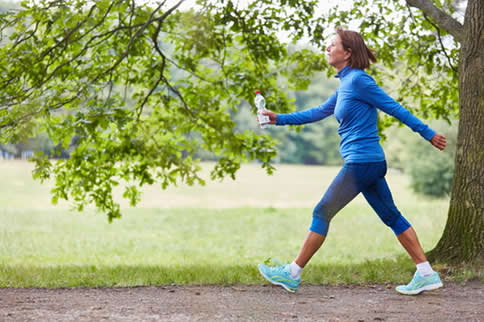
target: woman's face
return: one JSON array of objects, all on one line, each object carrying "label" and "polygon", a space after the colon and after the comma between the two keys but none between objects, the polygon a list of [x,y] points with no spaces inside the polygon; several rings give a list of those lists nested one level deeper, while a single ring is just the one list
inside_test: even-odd
[{"label": "woman's face", "polygon": [[332,39],[327,49],[328,60],[329,64],[336,68],[338,71],[344,67],[348,64],[348,60],[352,52],[344,50],[341,39],[337,34]]}]

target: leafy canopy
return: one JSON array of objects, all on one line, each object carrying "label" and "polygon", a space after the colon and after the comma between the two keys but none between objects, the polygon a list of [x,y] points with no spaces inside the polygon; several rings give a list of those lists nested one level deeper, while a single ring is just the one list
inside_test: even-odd
[{"label": "leafy canopy", "polygon": [[320,54],[305,49],[288,53],[286,44],[277,37],[276,31],[284,31],[292,38],[302,37],[304,28],[314,11],[315,1],[254,1],[245,8],[239,8],[231,1],[198,1],[199,7],[183,12],[177,10],[183,0],[168,6],[165,1],[150,4],[133,1],[49,1],[24,1],[20,10],[3,13],[0,18],[3,45],[0,51],[1,92],[0,97],[0,119],[1,139],[3,143],[14,142],[42,131],[47,132],[60,150],[75,146],[70,158],[54,162],[40,154],[36,155],[34,176],[42,180],[54,177],[56,184],[52,192],[54,203],[60,198],[72,200],[78,211],[91,202],[110,219],[121,216],[119,205],[113,198],[113,187],[123,181],[127,182],[124,196],[134,205],[140,200],[139,185],[159,183],[163,188],[181,181],[191,184],[205,182],[198,176],[199,166],[193,154],[202,149],[217,154],[219,158],[211,173],[211,179],[234,177],[242,161],[259,160],[270,174],[273,170],[270,160],[275,155],[274,142],[269,136],[249,132],[237,133],[229,112],[236,110],[242,100],[252,101],[254,89],[262,90],[270,104],[282,113],[294,108],[279,84],[284,79],[286,86],[304,88],[308,83],[300,80],[326,66]]},{"label": "leafy canopy", "polygon": [[[360,20],[360,29],[383,63],[371,71],[379,78],[392,78],[394,67],[407,67],[407,78],[401,87],[400,97],[418,98],[421,115],[447,118],[457,111],[455,64],[457,49],[445,50],[436,40],[436,27],[416,10],[406,7],[402,1],[357,1],[350,11],[335,10],[324,16],[315,15],[316,0],[254,0],[241,7],[233,0],[199,0],[197,7],[184,12],[178,10],[183,0],[174,2],[162,1],[143,3],[139,1],[40,0],[21,2],[21,9],[0,14],[1,47],[0,52],[0,143],[16,142],[46,131],[59,150],[69,148],[73,151],[69,159],[53,162],[40,153],[36,155],[34,177],[43,180],[54,177],[53,201],[70,199],[78,211],[91,202],[111,220],[120,216],[120,206],[113,198],[113,187],[124,181],[126,186],[123,196],[135,205],[140,199],[139,186],[157,183],[163,187],[180,182],[203,184],[198,161],[194,156],[197,151],[205,150],[219,157],[211,173],[211,179],[234,177],[242,162],[258,159],[269,174],[273,171],[271,160],[275,155],[275,139],[249,131],[238,132],[230,115],[244,101],[252,102],[254,90],[259,89],[265,94],[269,106],[280,113],[295,110],[285,88],[299,90],[307,88],[310,75],[317,71],[331,72],[323,54],[325,37],[332,34],[335,26]],[[300,49],[288,50],[288,43],[306,38],[316,50]],[[401,59],[406,63],[396,65]]]}]

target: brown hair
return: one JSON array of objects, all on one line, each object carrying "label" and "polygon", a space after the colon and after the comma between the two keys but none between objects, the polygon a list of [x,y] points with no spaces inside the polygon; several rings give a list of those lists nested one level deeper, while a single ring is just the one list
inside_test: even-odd
[{"label": "brown hair", "polygon": [[352,53],[349,59],[349,64],[351,68],[362,69],[362,70],[367,68],[370,66],[370,62],[376,62],[376,58],[373,51],[367,47],[360,33],[350,30],[346,30],[341,27],[337,27],[336,31],[342,42],[343,49]]}]

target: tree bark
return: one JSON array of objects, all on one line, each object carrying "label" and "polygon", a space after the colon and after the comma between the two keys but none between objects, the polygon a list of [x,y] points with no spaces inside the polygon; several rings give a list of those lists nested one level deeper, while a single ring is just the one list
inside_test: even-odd
[{"label": "tree bark", "polygon": [[429,254],[430,259],[442,262],[455,263],[480,261],[484,260],[484,2],[480,0],[469,0],[465,16],[464,31],[465,37],[461,45],[459,61],[459,90],[460,118],[457,142],[456,163],[447,222],[442,236],[436,247]]}]

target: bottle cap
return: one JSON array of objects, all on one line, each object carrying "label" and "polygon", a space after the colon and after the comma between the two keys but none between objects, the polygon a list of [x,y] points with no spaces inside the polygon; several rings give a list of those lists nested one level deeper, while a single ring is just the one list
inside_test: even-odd
[{"label": "bottle cap", "polygon": [[261,93],[260,90],[256,90],[255,93],[256,94],[260,94]]}]

